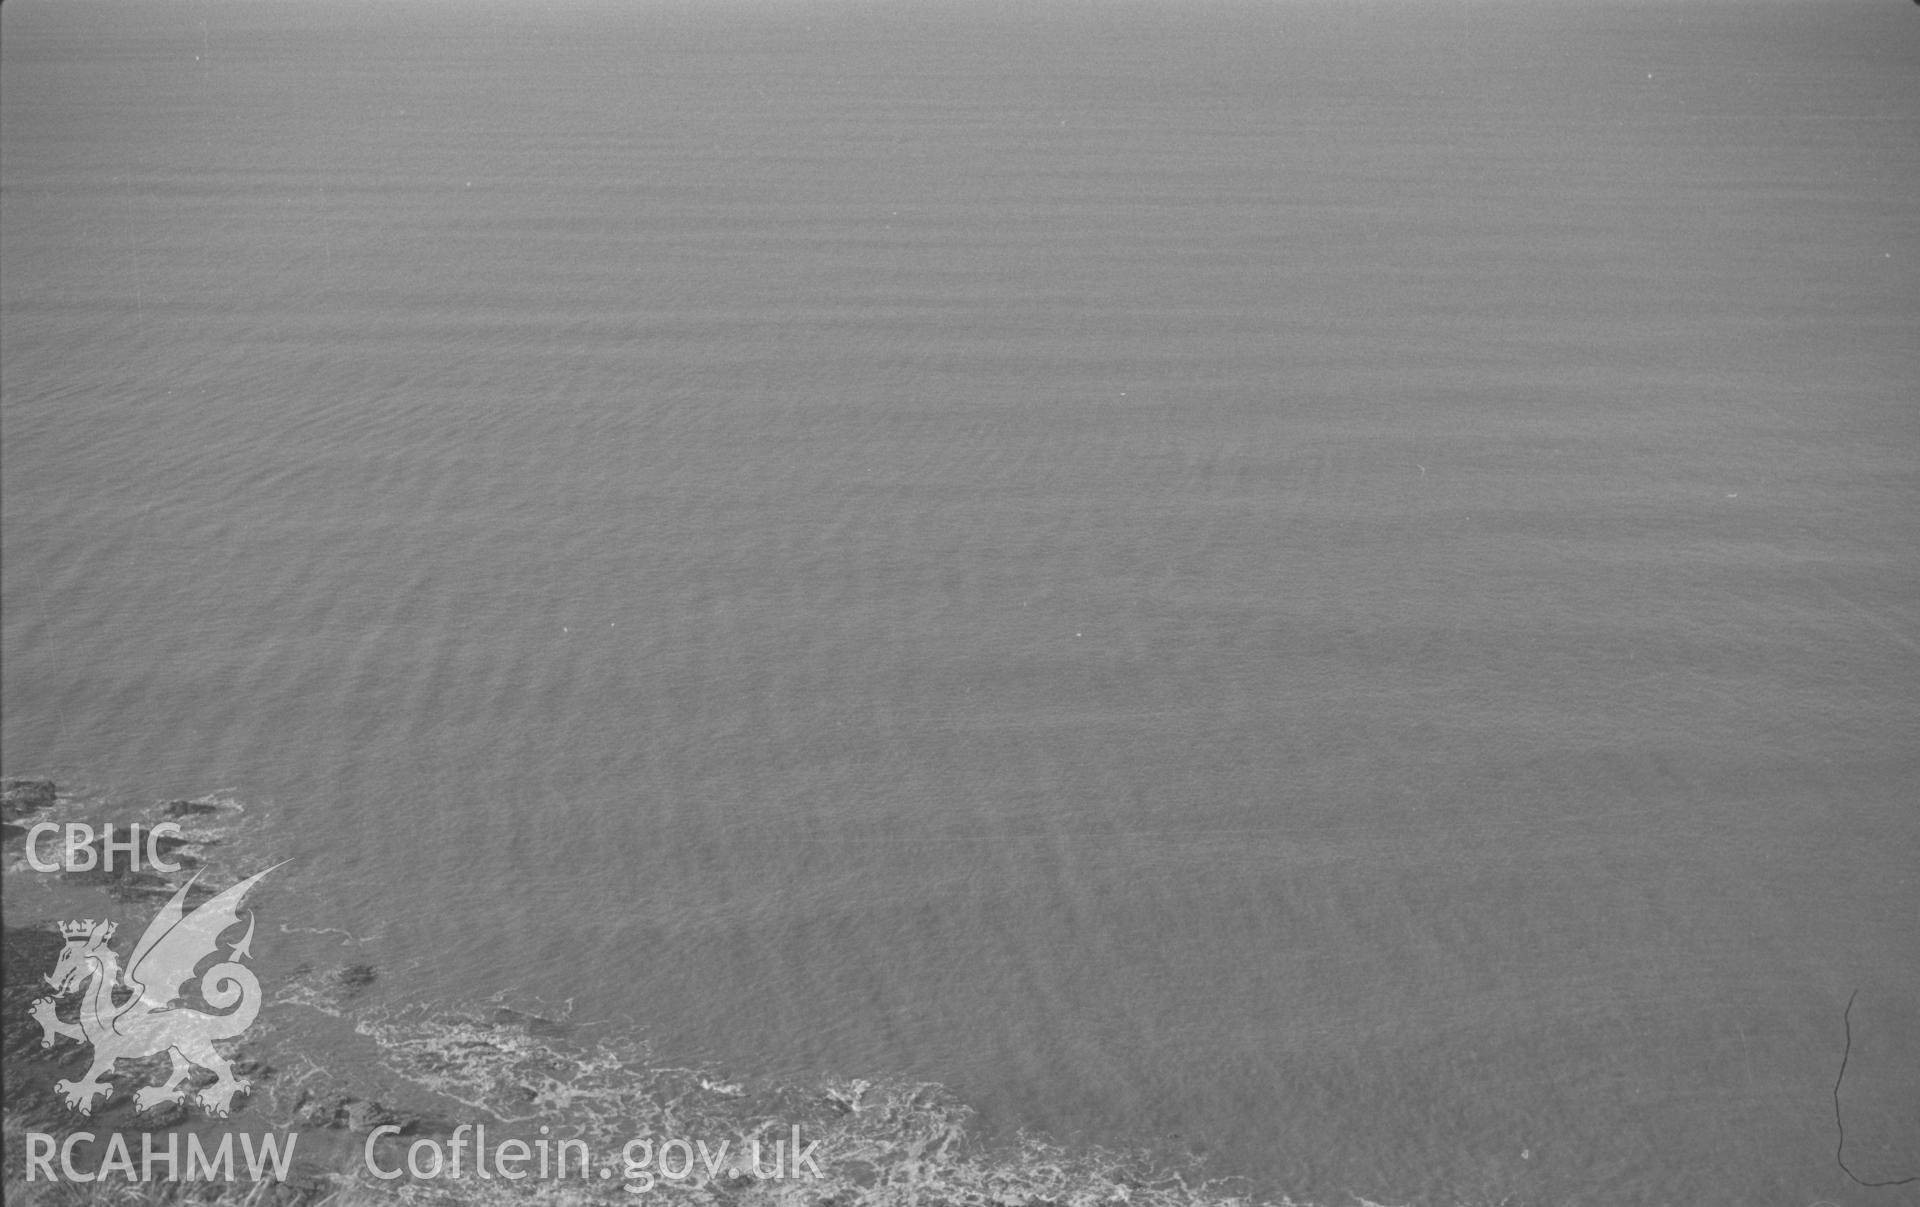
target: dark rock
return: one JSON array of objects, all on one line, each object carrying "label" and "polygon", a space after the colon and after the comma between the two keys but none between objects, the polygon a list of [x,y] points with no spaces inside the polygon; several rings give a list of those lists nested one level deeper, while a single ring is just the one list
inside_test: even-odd
[{"label": "dark rock", "polygon": [[370,964],[361,963],[343,967],[334,974],[336,980],[349,994],[356,993],[372,985],[377,979],[377,970]]},{"label": "dark rock", "polygon": [[182,855],[178,861],[172,858],[173,853],[184,847],[195,845],[191,840],[175,837],[169,834],[161,834],[153,838],[152,843],[153,848],[165,862],[180,862],[190,868],[198,866],[198,861],[189,856]]},{"label": "dark rock", "polygon": [[397,1116],[377,1102],[356,1098],[350,1095],[330,1095],[311,1099],[304,1095],[294,1109],[294,1122],[309,1128],[340,1129],[361,1132],[396,1122]]},{"label": "dark rock", "polygon": [[[113,899],[121,902],[160,901],[170,897],[178,886],[157,872],[131,867],[123,849],[116,849],[115,866],[109,870],[106,866],[106,838],[104,834],[87,845],[93,854],[93,867],[67,872],[63,875],[73,882],[104,887]],[[161,834],[152,841],[161,856],[189,871],[197,869],[201,862],[187,854],[172,855],[184,846],[196,845]],[[196,884],[189,894],[188,903],[196,903],[214,894],[212,889]],[[143,830],[141,838],[141,859],[145,856],[148,836]],[[116,842],[125,842],[124,836],[116,835]]]},{"label": "dark rock", "polygon": [[142,1129],[157,1131],[177,1126],[188,1121],[192,1116],[192,1112],[184,1102],[165,1102],[137,1115],[137,1122]]},{"label": "dark rock", "polygon": [[167,815],[174,818],[212,814],[220,812],[219,806],[209,803],[184,800],[176,800],[162,805],[161,810]]},{"label": "dark rock", "polygon": [[454,1121],[446,1117],[428,1114],[402,1116],[400,1122],[401,1129],[399,1136],[417,1136],[450,1135],[457,1125]]},{"label": "dark rock", "polygon": [[327,1126],[331,1123],[334,1115],[334,1107],[329,1099],[317,1097],[305,1090],[301,1090],[289,1108],[293,1125],[303,1128],[315,1129]]},{"label": "dark rock", "polygon": [[500,1006],[495,1010],[491,1021],[497,1026],[513,1026],[522,1028],[533,1037],[560,1038],[570,1035],[573,1029],[570,1024]]},{"label": "dark rock", "polygon": [[303,1127],[343,1131],[362,1136],[380,1127],[393,1126],[399,1129],[397,1136],[413,1136],[451,1133],[454,1126],[450,1121],[431,1116],[401,1112],[378,1101],[341,1094],[308,1098],[303,1095],[293,1109],[294,1122]]},{"label": "dark rock", "polygon": [[16,819],[52,806],[57,800],[56,784],[49,780],[8,779],[0,783],[0,816],[8,820]]},{"label": "dark rock", "polygon": [[61,1077],[77,1077],[85,1068],[84,1050],[65,1040],[48,1049],[41,1048],[42,1028],[29,1012],[34,1001],[50,992],[43,975],[51,971],[65,942],[53,925],[34,927],[5,927],[0,945],[0,1075],[5,1079],[7,1112],[29,1128],[63,1134],[74,1115],[56,1095],[52,1084]]},{"label": "dark rock", "polygon": [[78,883],[102,886],[115,901],[130,902],[168,898],[177,887],[159,873],[143,869],[136,870],[127,866],[123,852],[112,870],[104,868],[104,841],[97,838],[91,847],[95,855],[94,867],[63,873],[68,880]]},{"label": "dark rock", "polygon": [[6,927],[0,953],[0,1048],[9,1056],[21,1052],[39,1053],[42,1030],[30,1014],[32,1002],[50,991],[43,977],[52,970],[65,941],[52,924],[39,927]]},{"label": "dark rock", "polygon": [[348,1099],[336,1114],[337,1123],[355,1133],[365,1133],[377,1127],[400,1124],[400,1117],[393,1111],[377,1101],[357,1099]]}]

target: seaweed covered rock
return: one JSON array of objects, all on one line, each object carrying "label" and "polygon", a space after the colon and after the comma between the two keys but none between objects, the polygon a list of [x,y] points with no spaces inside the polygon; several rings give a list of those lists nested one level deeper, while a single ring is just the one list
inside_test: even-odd
[{"label": "seaweed covered rock", "polygon": [[8,1057],[41,1051],[42,1029],[30,1014],[32,1001],[48,992],[43,975],[53,969],[64,942],[52,926],[20,927],[7,926],[0,947],[0,1049]]},{"label": "seaweed covered rock", "polygon": [[0,942],[0,1068],[4,1068],[8,1114],[24,1123],[46,1130],[57,1129],[70,1115],[53,1091],[53,1083],[60,1075],[78,1075],[67,1072],[62,1059],[70,1061],[79,1054],[77,1049],[42,1049],[43,1028],[31,1014],[32,1002],[48,992],[43,975],[53,968],[64,941],[52,927],[7,927]]},{"label": "seaweed covered rock", "polygon": [[495,1026],[523,1028],[531,1036],[547,1038],[564,1038],[572,1032],[572,1027],[564,1022],[559,1022],[540,1016],[499,1006],[492,1014],[491,1020]]},{"label": "seaweed covered rock", "polygon": [[52,780],[7,779],[0,782],[0,820],[12,821],[51,807],[57,800],[56,786]]},{"label": "seaweed covered rock", "polygon": [[356,963],[336,970],[332,975],[333,980],[341,992],[342,996],[350,998],[359,994],[374,984],[378,978],[378,973],[373,965],[365,963]]}]

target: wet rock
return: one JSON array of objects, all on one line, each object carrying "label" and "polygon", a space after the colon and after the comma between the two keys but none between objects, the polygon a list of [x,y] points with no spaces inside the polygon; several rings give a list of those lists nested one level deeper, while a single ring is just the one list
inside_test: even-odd
[{"label": "wet rock", "polygon": [[165,815],[176,818],[214,814],[220,812],[219,806],[210,803],[185,800],[176,800],[163,804],[160,808]]},{"label": "wet rock", "polygon": [[164,1102],[144,1112],[138,1112],[136,1118],[138,1126],[145,1130],[159,1131],[185,1123],[191,1118],[193,1113],[184,1102]]},{"label": "wet rock", "polygon": [[363,1134],[381,1126],[400,1124],[401,1117],[379,1102],[346,1095],[331,1095],[302,1100],[295,1109],[295,1121],[304,1127],[345,1130]]},{"label": "wet rock", "polygon": [[175,853],[186,847],[196,845],[192,840],[176,837],[170,834],[159,834],[152,839],[152,849],[161,856],[163,861],[171,863],[180,863],[190,870],[199,866],[199,861],[189,855],[181,855],[176,858]]},{"label": "wet rock", "polygon": [[349,995],[356,994],[371,986],[377,979],[377,971],[372,964],[360,963],[343,967],[335,972],[334,978],[338,985]]},{"label": "wet rock", "polygon": [[[114,836],[113,867],[108,866],[108,839],[105,833],[95,838],[84,848],[92,853],[92,866],[61,873],[70,882],[103,887],[114,900],[125,902],[158,901],[168,899],[176,889],[176,884],[158,872],[133,865],[144,861],[150,851],[190,872],[200,867],[200,861],[180,850],[195,843],[168,835],[151,835],[143,825],[139,833],[140,848],[135,858],[129,858],[124,846],[130,835],[118,831]],[[212,889],[197,885],[188,897],[191,903],[212,895]]]},{"label": "wet rock", "polygon": [[56,802],[57,795],[55,783],[51,780],[7,779],[0,782],[0,818],[14,820],[50,807]]},{"label": "wet rock", "polygon": [[27,1128],[63,1134],[75,1116],[56,1095],[52,1084],[61,1077],[78,1077],[85,1067],[84,1049],[64,1039],[50,1049],[42,1049],[43,1029],[31,1013],[32,1003],[51,992],[43,976],[52,970],[65,941],[51,925],[32,927],[6,927],[0,945],[0,1076],[5,1080],[7,1113]]},{"label": "wet rock", "polygon": [[335,1115],[340,1124],[355,1133],[365,1133],[377,1127],[400,1124],[400,1115],[377,1101],[350,1098]]},{"label": "wet rock", "polygon": [[549,1019],[536,1015],[503,1007],[495,1009],[491,1021],[497,1026],[510,1026],[522,1028],[532,1037],[560,1038],[571,1034],[572,1028],[570,1024]]},{"label": "wet rock", "polygon": [[342,1131],[362,1136],[378,1128],[392,1126],[400,1129],[395,1135],[402,1137],[450,1133],[454,1126],[449,1121],[431,1116],[398,1110],[377,1100],[361,1098],[348,1094],[329,1094],[309,1098],[303,1095],[293,1109],[293,1121],[297,1127]]},{"label": "wet rock", "polygon": [[37,927],[6,927],[0,953],[0,1035],[0,1046],[8,1056],[24,1052],[39,1053],[43,1029],[30,1015],[32,1001],[50,993],[44,978],[53,968],[65,941],[51,925]]},{"label": "wet rock", "polygon": [[90,845],[95,855],[94,867],[65,872],[64,877],[72,882],[104,887],[112,899],[123,902],[164,900],[172,895],[176,886],[161,874],[143,868],[137,870],[126,866],[125,853],[117,852],[116,866],[110,870],[105,867],[104,839],[97,839]]}]

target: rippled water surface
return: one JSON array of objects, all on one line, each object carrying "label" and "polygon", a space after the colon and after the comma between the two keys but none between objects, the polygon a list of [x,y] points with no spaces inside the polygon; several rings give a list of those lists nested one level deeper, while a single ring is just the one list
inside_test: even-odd
[{"label": "rippled water surface", "polygon": [[295,859],[278,905],[387,971],[380,991],[423,1002],[539,998],[743,1075],[898,1074],[945,1082],[999,1128],[1195,1152],[1275,1196],[1445,1203],[1880,1204],[1835,1168],[1831,1089],[1854,990],[1849,1162],[1867,1178],[1920,1173],[1920,809],[1920,573],[1916,521],[1920,9],[1894,3],[857,5],[13,3],[4,8],[4,676],[5,765],[131,803],[229,790]]}]

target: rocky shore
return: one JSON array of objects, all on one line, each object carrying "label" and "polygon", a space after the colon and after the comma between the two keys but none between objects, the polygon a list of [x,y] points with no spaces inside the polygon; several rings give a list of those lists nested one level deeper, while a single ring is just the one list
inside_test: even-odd
[{"label": "rocky shore", "polygon": [[[58,1099],[52,1088],[55,1080],[80,1076],[87,1066],[85,1048],[70,1042],[43,1048],[43,1030],[32,1014],[33,1002],[50,994],[45,974],[53,968],[64,943],[54,919],[7,920],[0,958],[0,1057],[5,1058],[6,1112],[21,1123],[57,1134],[77,1128],[158,1131],[178,1127],[191,1117],[187,1107],[167,1103],[146,1112],[134,1112],[125,1094],[109,1096],[95,1117],[79,1116]],[[430,1129],[434,1122],[346,1092],[325,1097],[297,1096],[289,1122],[295,1126],[365,1132],[377,1126],[398,1125],[404,1137]],[[95,856],[92,868],[45,873],[70,884],[100,890],[110,902],[163,902],[177,890],[177,880],[148,869],[105,868],[103,837],[89,844]],[[0,780],[0,837],[10,866],[24,860],[23,843],[33,823],[44,819],[61,798],[56,783],[43,779]],[[182,837],[163,835],[155,841],[159,852],[189,877],[206,866],[205,848],[221,841],[216,829],[201,828]],[[308,979],[333,1000],[349,1000],[379,977],[371,964],[354,963],[327,970],[305,970]],[[205,823],[221,813],[218,805],[200,801],[162,801],[148,810],[147,824],[164,821]],[[274,1081],[277,1069],[239,1043],[235,1046],[235,1072],[259,1085]],[[166,1059],[157,1056],[137,1062],[123,1061],[115,1071],[136,1081],[166,1070]],[[218,889],[195,882],[186,899],[189,907],[212,896]]]},{"label": "rocky shore", "polygon": [[[214,1131],[220,1128],[300,1132],[300,1156],[288,1180],[261,1200],[252,1184],[236,1183],[226,1201],[341,1206],[392,1199],[446,1203],[635,1201],[612,1171],[568,1182],[382,1180],[368,1176],[365,1153],[371,1135],[381,1160],[396,1168],[413,1143],[447,1144],[461,1124],[484,1123],[494,1137],[578,1138],[598,1154],[618,1153],[631,1141],[725,1144],[736,1154],[804,1135],[814,1144],[819,1177],[769,1178],[730,1167],[657,1180],[647,1193],[717,1207],[1250,1207],[1249,1200],[1203,1178],[1197,1168],[1159,1168],[1141,1155],[1065,1149],[1031,1136],[993,1147],[972,1138],[970,1111],[935,1085],[826,1080],[811,1086],[730,1079],[713,1070],[666,1065],[640,1040],[579,1041],[568,1021],[503,1007],[399,1009],[367,1000],[382,970],[364,961],[297,969],[268,1004],[277,1018],[303,1015],[333,1030],[267,1024],[220,1045],[238,1075],[251,1083],[231,1120],[217,1121],[175,1102],[137,1113],[128,1087],[166,1080],[165,1056],[118,1063],[118,1086],[92,1117],[77,1114],[54,1092],[55,1081],[82,1077],[89,1057],[81,1044],[65,1039],[46,1048],[33,1009],[65,942],[54,919],[8,918],[1,952],[0,1053],[7,1088],[5,1181],[9,1203],[36,1190],[23,1184],[23,1133]],[[167,856],[189,876],[221,840],[219,803],[168,800],[144,810],[145,819],[187,822]],[[22,840],[35,820],[56,816],[61,793],[50,780],[0,781],[8,866],[23,864]],[[45,872],[118,902],[165,900],[179,883],[156,872]],[[349,1045],[378,1055],[363,1083],[337,1073]],[[146,1199],[76,1197],[68,1185],[60,1202],[175,1202],[165,1189]],[[67,998],[59,1017],[76,1017],[77,1001]]]}]

